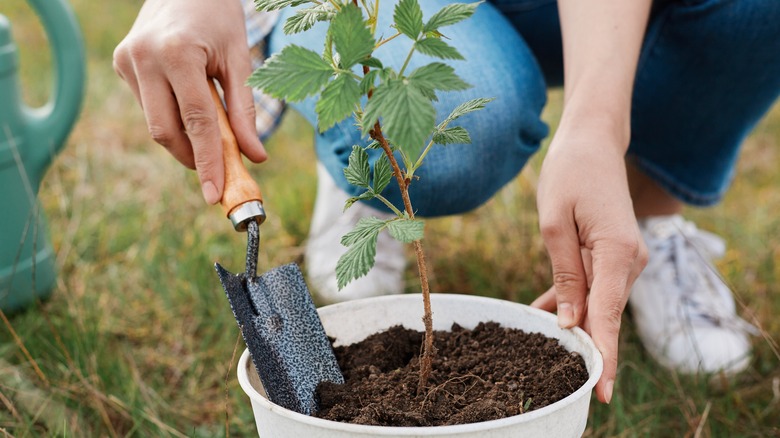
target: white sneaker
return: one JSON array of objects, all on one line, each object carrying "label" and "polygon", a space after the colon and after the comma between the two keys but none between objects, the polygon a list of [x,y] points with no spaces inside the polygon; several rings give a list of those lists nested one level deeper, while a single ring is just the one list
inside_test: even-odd
[{"label": "white sneaker", "polygon": [[403,278],[405,259],[403,244],[390,236],[387,231],[381,232],[378,238],[375,267],[366,275],[347,284],[342,290],[338,290],[335,269],[338,259],[349,249],[340,243],[342,236],[353,229],[358,220],[363,217],[372,216],[382,219],[393,218],[393,214],[381,212],[360,202],[354,204],[343,213],[344,203],[350,196],[337,186],[322,164],[317,163],[318,187],[312,222],[305,253],[307,275],[316,296],[324,303],[333,303],[376,296],[402,293],[404,287]]},{"label": "white sneaker", "polygon": [[639,226],[649,251],[649,264],[633,285],[629,303],[638,332],[647,351],[663,366],[686,374],[722,372],[730,376],[749,366],[751,346],[748,334],[757,334],[757,329],[737,316],[735,304],[729,288],[723,283],[711,261],[725,253],[725,243],[718,236],[698,229],[678,215],[647,218],[639,221]]}]

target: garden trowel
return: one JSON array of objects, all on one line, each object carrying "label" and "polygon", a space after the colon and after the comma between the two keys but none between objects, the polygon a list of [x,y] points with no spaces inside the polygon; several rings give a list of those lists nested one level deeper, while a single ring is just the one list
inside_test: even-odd
[{"label": "garden trowel", "polygon": [[221,100],[212,81],[209,80],[213,98],[217,107],[225,167],[225,183],[221,205],[237,231],[246,231],[248,237],[245,273],[232,274],[216,263],[216,269],[261,381],[270,401],[283,407],[309,416],[317,411],[316,386],[323,381],[343,383],[343,378],[332,349],[299,268],[293,263],[275,268],[258,277],[256,273],[259,244],[259,226],[265,219],[261,193],[257,185],[244,167],[237,144]]}]

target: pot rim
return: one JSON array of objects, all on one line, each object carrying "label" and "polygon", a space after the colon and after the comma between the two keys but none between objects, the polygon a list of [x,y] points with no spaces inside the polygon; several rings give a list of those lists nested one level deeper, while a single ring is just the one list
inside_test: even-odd
[{"label": "pot rim", "polygon": [[[343,431],[358,434],[388,435],[429,436],[476,432],[502,428],[532,421],[540,417],[546,416],[564,408],[590,393],[595,386],[603,371],[603,362],[602,357],[589,335],[579,327],[567,330],[571,331],[579,341],[586,345],[594,354],[594,367],[589,372],[589,378],[583,385],[570,395],[552,404],[530,412],[505,418],[475,423],[442,426],[400,427],[366,425],[338,422],[305,415],[282,407],[271,402],[254,388],[249,380],[248,366],[252,364],[249,351],[245,349],[239,360],[237,368],[239,384],[252,401],[258,403],[265,408],[291,420],[320,428]],[[487,297],[457,294],[431,293],[432,300],[456,300],[469,301],[475,304],[486,301],[499,301],[507,305],[522,307],[526,311],[557,326],[557,318],[554,314],[519,303]],[[420,300],[420,294],[405,294],[374,297],[339,303],[319,308],[331,311],[358,301],[374,300],[380,302],[384,300]]]}]

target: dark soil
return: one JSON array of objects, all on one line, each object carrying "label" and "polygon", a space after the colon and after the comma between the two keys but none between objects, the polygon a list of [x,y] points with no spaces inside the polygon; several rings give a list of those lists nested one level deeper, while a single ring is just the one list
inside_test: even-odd
[{"label": "dark soil", "polygon": [[319,385],[320,410],[315,416],[335,421],[371,425],[394,426],[432,426],[464,424],[498,419],[519,414],[543,407],[562,399],[580,388],[589,379],[585,364],[580,354],[567,352],[556,340],[537,333],[530,334],[516,329],[503,328],[497,322],[482,323],[473,330],[467,330],[454,323],[450,332],[435,332],[436,355],[428,388],[418,395],[419,355],[423,333],[396,326],[353,345],[333,348],[347,383],[338,385],[327,382]]}]

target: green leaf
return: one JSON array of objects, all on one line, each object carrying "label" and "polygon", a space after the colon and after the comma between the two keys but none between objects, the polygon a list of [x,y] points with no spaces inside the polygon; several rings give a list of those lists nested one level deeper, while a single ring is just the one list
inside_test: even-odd
[{"label": "green leaf", "polygon": [[370,58],[364,60],[360,62],[362,65],[378,69],[382,69],[383,65],[380,59],[374,57],[370,57]]},{"label": "green leaf", "polygon": [[350,248],[339,259],[336,266],[336,271],[337,281],[339,289],[343,288],[347,283],[364,275],[372,268],[375,262],[376,248],[378,234],[386,225],[385,221],[372,217],[364,217],[359,220],[354,229],[342,237],[341,243]]},{"label": "green leaf", "polygon": [[387,156],[383,154],[379,158],[374,165],[373,191],[378,194],[381,194],[384,189],[388,186],[392,179],[392,170],[391,165]]},{"label": "green leaf", "polygon": [[310,95],[318,93],[333,73],[332,67],[315,52],[296,45],[289,45],[280,52],[270,57],[263,66],[257,69],[247,81],[248,85],[259,88],[267,94],[277,98],[292,102],[301,100]]},{"label": "green leaf", "polygon": [[472,141],[468,132],[464,127],[456,127],[446,128],[443,130],[434,132],[433,137],[433,142],[437,144],[447,145],[448,144],[470,144]]},{"label": "green leaf", "polygon": [[471,86],[459,78],[455,72],[454,68],[446,64],[438,62],[435,62],[430,64],[423,66],[413,71],[408,78],[409,83],[424,90],[440,90],[445,91],[466,89]]},{"label": "green leaf", "polygon": [[412,219],[395,219],[387,223],[388,230],[392,237],[401,242],[406,243],[410,243],[422,239],[424,235],[424,223],[422,220]]},{"label": "green leaf", "polygon": [[343,211],[345,211],[351,207],[355,202],[362,200],[369,200],[374,198],[376,196],[372,190],[367,190],[360,195],[355,197],[351,197],[346,200],[344,205]]},{"label": "green leaf", "polygon": [[360,83],[360,90],[362,94],[368,94],[369,90],[374,86],[376,79],[381,71],[378,70],[371,70],[364,76]]},{"label": "green leaf", "polygon": [[302,32],[307,30],[314,26],[317,22],[330,20],[335,14],[335,10],[332,4],[326,2],[309,8],[297,10],[294,15],[288,18],[285,23],[283,29],[284,33],[288,35]]},{"label": "green leaf", "polygon": [[423,54],[443,59],[464,60],[463,56],[453,47],[438,38],[434,38],[428,37],[415,43],[416,50]]},{"label": "green leaf", "polygon": [[372,140],[366,147],[366,149],[382,149],[380,142],[376,141],[377,140]]},{"label": "green leaf", "polygon": [[339,290],[344,288],[350,282],[367,274],[374,265],[375,261],[377,240],[377,233],[358,242],[349,248],[339,259],[336,266],[336,275]]},{"label": "green leaf", "polygon": [[354,228],[339,239],[342,245],[349,247],[373,234],[376,234],[386,226],[387,221],[374,217],[361,217],[358,221]]},{"label": "green leaf", "polygon": [[422,29],[425,33],[439,29],[439,28],[455,24],[473,15],[476,8],[482,2],[478,2],[474,3],[453,3],[445,6],[433,15]]},{"label": "green leaf", "polygon": [[342,68],[349,69],[354,65],[368,57],[372,53],[375,42],[370,30],[366,25],[361,10],[356,6],[350,3],[341,8],[341,9],[333,18],[330,24],[330,30],[336,49],[340,56],[340,60]]},{"label": "green leaf", "polygon": [[430,88],[426,88],[419,86],[418,85],[418,89],[423,95],[425,97],[431,101],[436,102],[438,101],[438,97],[437,97],[434,89]]},{"label": "green leaf", "polygon": [[363,129],[366,133],[381,116],[382,120],[383,131],[401,150],[406,152],[410,157],[417,158],[422,149],[424,140],[432,133],[435,122],[435,110],[431,101],[424,96],[417,87],[398,79],[393,79],[382,84],[375,89],[373,96],[366,106],[362,122]]},{"label": "green leaf", "polygon": [[487,103],[491,102],[495,98],[476,98],[463,103],[456,107],[446,119],[440,123],[440,127],[446,126],[449,123],[466,114],[479,110],[483,109]]},{"label": "green leaf", "polygon": [[368,162],[368,155],[366,151],[358,145],[354,145],[348,160],[348,166],[344,170],[345,177],[350,184],[367,189],[370,188],[370,168]]},{"label": "green leaf", "polygon": [[255,0],[256,10],[265,12],[282,9],[283,8],[293,6],[298,6],[306,3],[311,0]]},{"label": "green leaf", "polygon": [[316,105],[315,109],[318,115],[318,124],[320,132],[323,132],[342,120],[351,115],[356,105],[360,104],[361,90],[357,81],[349,74],[345,73],[341,73],[331,82],[324,88]]},{"label": "green leaf", "polygon": [[401,0],[396,6],[394,10],[394,19],[396,27],[400,32],[412,39],[416,40],[423,28],[422,11],[417,0]]},{"label": "green leaf", "polygon": [[395,79],[397,78],[397,74],[393,68],[389,67],[386,67],[380,70],[379,71],[379,77],[380,77],[382,81],[387,81],[391,79]]}]

